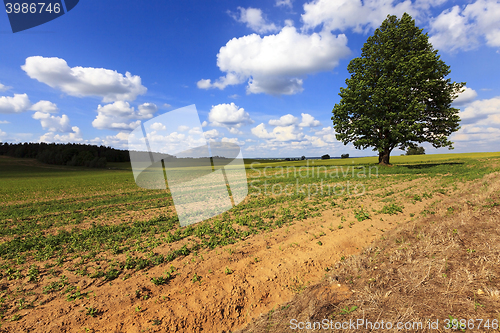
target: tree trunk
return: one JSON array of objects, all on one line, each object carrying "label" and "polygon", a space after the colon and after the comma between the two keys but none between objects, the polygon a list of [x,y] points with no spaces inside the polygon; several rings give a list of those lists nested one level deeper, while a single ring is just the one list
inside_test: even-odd
[{"label": "tree trunk", "polygon": [[382,165],[390,165],[389,161],[390,157],[391,150],[388,148],[384,148],[384,150],[383,152],[379,152],[379,164]]}]

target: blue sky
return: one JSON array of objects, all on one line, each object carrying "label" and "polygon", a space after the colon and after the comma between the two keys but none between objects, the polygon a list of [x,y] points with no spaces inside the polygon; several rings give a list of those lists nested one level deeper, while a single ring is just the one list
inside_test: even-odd
[{"label": "blue sky", "polygon": [[[467,89],[453,104],[461,110],[462,128],[451,136],[456,152],[497,151],[500,137],[500,19],[500,1],[490,0],[460,1],[317,0],[231,1],[116,1],[81,1],[73,10],[57,19],[26,31],[13,34],[6,14],[0,14],[0,142],[78,142],[127,149],[129,133],[142,122],[178,108],[196,104],[206,139],[233,142],[241,145],[244,157],[268,157],[319,156],[326,153],[336,157],[345,152],[355,156],[375,155],[372,150],[361,151],[337,141],[330,118],[332,107],[341,100],[338,94],[348,75],[346,68],[351,59],[358,56],[365,41],[389,14],[398,15],[408,12],[429,35],[431,42],[451,69],[450,79],[466,83]],[[427,153],[446,153],[448,149],[435,149],[425,143]],[[189,135],[185,132],[184,140],[189,143]]]}]

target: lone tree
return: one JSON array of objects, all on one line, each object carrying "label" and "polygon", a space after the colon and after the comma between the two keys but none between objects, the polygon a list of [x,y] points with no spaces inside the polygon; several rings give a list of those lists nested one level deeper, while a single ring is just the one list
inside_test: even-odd
[{"label": "lone tree", "polygon": [[351,60],[347,68],[351,76],[346,82],[347,88],[340,88],[341,101],[333,107],[332,118],[337,140],[342,141],[345,145],[351,142],[358,149],[372,148],[379,153],[379,163],[388,165],[392,150],[397,147],[403,150],[423,142],[430,142],[435,148],[446,147],[453,149],[452,143],[447,137],[459,129],[459,110],[451,107],[451,103],[463,89],[465,82],[457,83],[445,78],[450,72],[449,66],[445,64],[429,42],[427,33],[422,33],[423,29],[419,29],[409,14],[405,13],[400,20],[395,16],[388,16],[379,28],[375,30],[374,35],[369,37],[363,47],[361,57]]},{"label": "lone tree", "polygon": [[414,147],[412,147],[408,148],[406,155],[423,155],[425,154],[425,150],[424,147],[416,146]]}]

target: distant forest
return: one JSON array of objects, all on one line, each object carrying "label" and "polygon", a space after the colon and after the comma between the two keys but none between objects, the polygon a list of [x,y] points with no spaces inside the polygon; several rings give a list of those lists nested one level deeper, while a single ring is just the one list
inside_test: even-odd
[{"label": "distant forest", "polygon": [[12,144],[0,142],[0,155],[5,155],[20,158],[34,158],[43,163],[49,164],[75,166],[84,166],[94,168],[105,168],[108,162],[130,162],[129,152],[126,150],[118,150],[110,147],[68,143],[64,144],[30,143],[24,143]]}]

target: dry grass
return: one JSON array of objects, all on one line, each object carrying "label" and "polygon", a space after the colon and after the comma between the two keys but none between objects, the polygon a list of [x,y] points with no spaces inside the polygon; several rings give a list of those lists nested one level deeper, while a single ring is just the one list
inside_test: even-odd
[{"label": "dry grass", "polygon": [[[423,322],[424,329],[394,329],[385,331],[428,332],[454,331],[446,328],[445,319],[453,318],[471,320],[481,319],[500,322],[500,175],[496,173],[467,185],[462,196],[448,199],[440,203],[436,210],[442,213],[411,221],[399,228],[386,233],[383,238],[377,241],[359,255],[349,257],[337,263],[333,271],[326,275],[322,283],[308,288],[288,303],[260,317],[239,332],[292,332],[291,319],[310,324],[327,319],[333,322],[346,322],[362,319],[373,323],[390,321],[395,326],[397,322]],[[362,325],[357,329],[344,328],[343,332],[359,332],[372,331]],[[439,320],[438,329],[428,329],[428,322]],[[477,327],[479,321],[475,321],[475,331],[490,332],[495,330]],[[305,329],[299,331],[316,331]]]}]

